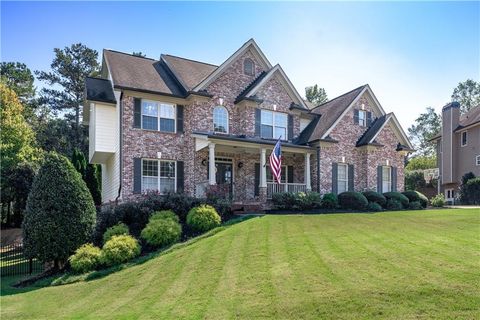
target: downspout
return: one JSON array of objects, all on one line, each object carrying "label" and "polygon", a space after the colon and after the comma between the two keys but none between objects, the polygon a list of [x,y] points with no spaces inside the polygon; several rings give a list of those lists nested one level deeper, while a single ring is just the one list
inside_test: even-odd
[{"label": "downspout", "polygon": [[123,175],[123,91],[121,91],[120,98],[119,106],[120,110],[119,123],[119,155],[120,159],[119,168],[119,183],[118,194],[115,200],[115,204],[118,204],[118,201],[121,196],[122,187]]}]

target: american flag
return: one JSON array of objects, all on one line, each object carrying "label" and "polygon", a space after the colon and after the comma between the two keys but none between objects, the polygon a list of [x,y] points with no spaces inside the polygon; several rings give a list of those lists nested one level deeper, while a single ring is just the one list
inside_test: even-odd
[{"label": "american flag", "polygon": [[281,143],[280,138],[279,138],[273,149],[271,154],[269,158],[271,173],[272,171],[272,175],[278,184],[282,183],[281,182],[281,166],[282,162],[281,149]]}]

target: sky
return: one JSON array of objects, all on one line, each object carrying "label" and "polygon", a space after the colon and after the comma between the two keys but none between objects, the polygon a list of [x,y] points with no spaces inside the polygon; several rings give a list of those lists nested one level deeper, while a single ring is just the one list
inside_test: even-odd
[{"label": "sky", "polygon": [[[53,50],[80,42],[100,52],[105,48],[126,52],[140,51],[157,60],[162,53],[176,55],[219,65],[249,39],[253,37],[272,64],[279,63],[302,96],[306,86],[317,84],[325,89],[330,99],[368,83],[386,112],[394,112],[406,131],[418,115],[430,106],[440,112],[442,106],[449,102],[453,90],[459,82],[469,79],[480,81],[480,2],[231,2],[1,2],[1,61],[17,61],[25,63],[32,70],[48,70],[54,55]],[[37,82],[38,88],[44,84]]]}]

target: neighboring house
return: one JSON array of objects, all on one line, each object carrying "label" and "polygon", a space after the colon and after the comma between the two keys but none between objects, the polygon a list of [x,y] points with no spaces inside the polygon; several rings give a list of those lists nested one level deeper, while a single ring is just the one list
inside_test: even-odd
[{"label": "neighboring house", "polygon": [[439,183],[439,192],[444,193],[446,200],[452,203],[457,195],[457,191],[461,183],[462,176],[469,172],[473,172],[476,176],[480,176],[480,106],[475,107],[463,115],[460,115],[460,106],[458,102],[452,102],[443,107],[442,112],[442,128],[440,133],[430,140],[436,142],[437,159],[437,163],[440,172]]},{"label": "neighboring house", "polygon": [[[90,125],[90,162],[102,164],[102,189],[104,202],[129,199],[148,190],[182,192],[202,198],[208,190],[228,192],[235,203],[264,205],[273,193],[285,191],[313,191],[338,193],[349,190],[376,190],[380,191],[403,190],[404,180],[404,156],[413,149],[411,145],[393,113],[386,114],[367,84],[314,108],[302,99],[279,64],[272,66],[252,38],[219,66],[164,54],[156,60],[109,50],[103,50],[102,79],[88,78],[86,82],[86,101],[83,120]],[[281,185],[274,183],[268,167],[268,157],[278,137],[283,140],[282,147],[283,164]]]}]

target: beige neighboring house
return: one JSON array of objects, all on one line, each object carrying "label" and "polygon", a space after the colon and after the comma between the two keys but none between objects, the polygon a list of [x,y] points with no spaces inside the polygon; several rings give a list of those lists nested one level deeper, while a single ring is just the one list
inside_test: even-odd
[{"label": "beige neighboring house", "polygon": [[442,128],[440,133],[431,140],[436,142],[437,158],[437,163],[440,171],[439,184],[439,192],[443,192],[448,202],[453,202],[457,195],[462,176],[469,172],[473,172],[476,176],[480,176],[480,106],[475,107],[465,114],[460,116],[460,104],[457,102],[452,102],[443,107],[442,112]]}]

